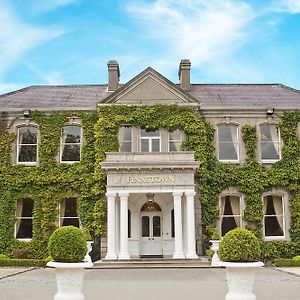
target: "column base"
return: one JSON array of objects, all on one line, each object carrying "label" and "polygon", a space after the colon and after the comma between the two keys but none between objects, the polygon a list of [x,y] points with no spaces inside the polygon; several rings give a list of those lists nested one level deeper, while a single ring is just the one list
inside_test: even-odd
[{"label": "column base", "polygon": [[107,253],[104,259],[107,260],[117,260],[117,255],[114,253]]},{"label": "column base", "polygon": [[173,259],[185,259],[185,255],[182,253],[174,253],[173,255]]},{"label": "column base", "polygon": [[127,253],[120,253],[118,257],[119,260],[129,260],[130,259],[130,255]]},{"label": "column base", "polygon": [[190,252],[192,253],[187,253],[186,256],[187,259],[198,259],[199,258],[197,254],[194,252]]}]

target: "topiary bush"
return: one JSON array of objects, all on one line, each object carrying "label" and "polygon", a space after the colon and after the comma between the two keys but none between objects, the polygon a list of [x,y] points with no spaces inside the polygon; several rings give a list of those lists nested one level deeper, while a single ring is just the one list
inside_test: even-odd
[{"label": "topiary bush", "polygon": [[54,261],[61,262],[70,262],[68,263],[80,262],[83,260],[85,255],[87,251],[87,246],[84,234],[79,228],[72,226],[62,226],[64,227],[57,228],[49,238],[48,246],[48,250],[49,254],[53,259]]},{"label": "topiary bush", "polygon": [[247,262],[258,261],[260,258],[261,252],[259,239],[251,232],[245,229],[240,228],[236,228],[226,233],[221,242],[220,241],[219,251],[218,253],[221,260],[231,262]]}]

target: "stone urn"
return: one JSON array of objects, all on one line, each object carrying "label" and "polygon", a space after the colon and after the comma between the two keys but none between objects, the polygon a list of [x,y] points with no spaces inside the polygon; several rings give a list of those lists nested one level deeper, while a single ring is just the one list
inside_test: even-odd
[{"label": "stone urn", "polygon": [[212,249],[214,253],[212,257],[211,264],[212,267],[219,267],[220,257],[219,259],[218,252],[219,248],[220,240],[210,240],[211,244],[212,244],[211,249]]}]

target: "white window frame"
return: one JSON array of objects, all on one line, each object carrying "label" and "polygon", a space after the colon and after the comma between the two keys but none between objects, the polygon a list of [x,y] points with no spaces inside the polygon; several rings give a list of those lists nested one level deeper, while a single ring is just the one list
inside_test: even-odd
[{"label": "white window frame", "polygon": [[[243,216],[245,207],[244,196],[243,194],[232,192],[228,193],[222,193],[219,198],[219,204],[218,208],[219,208],[219,222],[218,229],[221,237],[222,235],[222,219],[227,217],[233,217],[238,216],[239,218],[239,222],[240,224],[241,225],[236,227],[244,228],[245,225],[243,220]],[[221,203],[223,196],[224,198],[227,196],[234,196],[239,198],[239,215],[235,215],[233,214],[231,215],[227,215],[221,214]]]},{"label": "white window frame", "polygon": [[[260,123],[259,125],[258,123],[258,128],[259,148],[259,152],[260,162],[265,163],[274,163],[280,160],[281,160],[281,136],[279,124],[273,123]],[[274,145],[277,145],[278,147],[278,159],[263,159],[262,157],[261,134],[261,127],[262,125],[277,126],[278,128],[278,140],[276,141],[272,141]]]},{"label": "white window frame", "polygon": [[[227,162],[236,163],[240,162],[240,124],[232,122],[228,123],[218,123],[217,126],[217,133],[218,157],[218,161],[226,163]],[[236,149],[237,155],[237,159],[221,159],[220,156],[220,145],[225,143],[229,143],[229,140],[228,142],[224,141],[220,142],[219,135],[219,127],[221,126],[235,126],[236,130],[236,141],[233,141],[231,142]]]},{"label": "white window frame", "polygon": [[[17,238],[17,223],[19,219],[20,223],[22,219],[31,219],[32,221],[32,227],[33,225],[33,215],[34,211],[33,211],[32,212],[32,216],[30,217],[18,217],[17,214],[17,205],[18,201],[23,201],[24,199],[25,198],[30,198],[33,202],[33,210],[34,210],[34,200],[32,198],[28,197],[24,197],[24,198],[21,198],[16,201],[16,207],[15,216],[16,220],[14,228],[14,236],[17,240],[22,241],[28,242],[32,240],[32,238]],[[33,235],[33,227],[32,229],[32,237]]]},{"label": "white window frame", "polygon": [[287,202],[287,195],[283,194],[285,193],[275,192],[267,192],[269,193],[264,193],[262,197],[263,206],[264,208],[264,198],[268,196],[280,196],[282,200],[282,208],[283,216],[282,214],[283,222],[283,236],[265,236],[265,217],[273,217],[278,215],[265,215],[263,211],[263,234],[264,240],[268,241],[277,240],[287,240],[287,227],[286,222],[287,218],[286,214],[287,208],[286,210]]},{"label": "white window frame", "polygon": [[[35,166],[38,164],[39,150],[39,128],[35,125],[31,125],[33,124],[25,125],[25,124],[17,127],[17,131],[16,148],[16,163],[19,164],[30,166]],[[37,132],[37,139],[36,144],[27,144],[19,143],[20,136],[19,133],[21,128],[35,128]],[[36,161],[34,162],[21,162],[19,161],[20,147],[23,146],[29,146],[36,146]]]},{"label": "white window frame", "polygon": [[[142,130],[144,130],[142,127],[140,130],[140,142],[139,144],[140,148],[140,152],[144,152],[146,151],[142,151],[142,140],[148,140],[149,149],[150,150],[145,152],[149,153],[157,153],[161,152],[162,146],[161,130],[160,128],[156,130],[159,132],[159,136],[151,137],[142,137]],[[155,140],[159,140],[159,151],[152,151],[152,141]]]},{"label": "white window frame", "polygon": [[[78,163],[81,161],[81,157],[83,141],[83,129],[81,124],[73,123],[71,124],[67,124],[63,127],[61,131],[60,148],[60,153],[59,155],[60,159],[60,163],[67,164],[71,164]],[[63,161],[62,158],[63,153],[64,145],[79,145],[80,147],[80,159],[77,161]],[[65,127],[76,127],[80,128],[80,143],[63,143],[63,132]]]}]

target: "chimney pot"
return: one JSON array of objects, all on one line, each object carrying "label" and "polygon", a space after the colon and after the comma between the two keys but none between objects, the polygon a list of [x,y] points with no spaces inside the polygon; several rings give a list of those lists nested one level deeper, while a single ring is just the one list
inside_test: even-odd
[{"label": "chimney pot", "polygon": [[191,63],[189,59],[182,59],[179,65],[179,69],[178,74],[180,82],[180,87],[185,90],[191,90],[190,77],[190,73]]},{"label": "chimney pot", "polygon": [[108,91],[115,91],[118,89],[120,74],[120,70],[118,62],[115,60],[111,60],[107,63],[108,69]]}]

